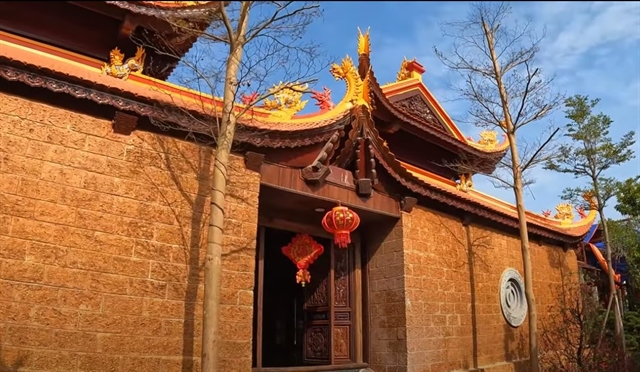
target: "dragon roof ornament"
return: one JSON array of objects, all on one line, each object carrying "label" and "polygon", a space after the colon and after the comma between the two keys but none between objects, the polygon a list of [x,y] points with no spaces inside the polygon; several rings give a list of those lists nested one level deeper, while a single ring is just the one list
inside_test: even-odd
[{"label": "dragon roof ornament", "polygon": [[509,144],[505,133],[502,136],[504,140],[500,143],[498,140],[498,133],[493,130],[484,130],[479,133],[479,139],[475,142],[471,136],[467,137],[467,143],[471,146],[486,152],[498,152],[503,151],[507,148]]},{"label": "dragon roof ornament", "polygon": [[101,73],[124,80],[128,79],[129,75],[132,73],[141,73],[144,69],[144,61],[146,57],[146,52],[142,47],[138,46],[134,56],[124,60],[124,55],[117,46],[110,53],[110,63],[105,63],[101,69]]},{"label": "dragon roof ornament", "polygon": [[[266,122],[280,122],[284,119],[289,124],[305,123],[313,121],[326,120],[338,117],[358,104],[371,108],[371,96],[369,86],[369,81],[371,73],[370,68],[363,79],[360,75],[357,67],[351,57],[347,55],[340,63],[333,63],[330,67],[329,71],[336,80],[343,80],[346,85],[346,91],[340,102],[326,106],[317,113],[298,117],[294,116],[305,107],[307,101],[302,101],[302,94],[309,93],[317,97],[317,92],[309,91],[298,83],[281,83],[273,87],[269,92],[281,92],[272,94],[270,99],[265,99],[264,104],[253,108],[254,113],[266,112],[266,116],[260,120]],[[369,33],[358,30],[358,54],[370,53]],[[257,97],[257,93],[252,96]],[[251,101],[247,99],[245,103]]]},{"label": "dragon roof ornament", "polygon": [[[592,193],[586,192],[581,196],[589,210],[588,214],[585,210],[585,205],[579,205],[574,207],[574,205],[570,203],[560,203],[555,207],[556,213],[551,217],[552,212],[548,210],[543,211],[541,215],[549,219],[560,222],[561,225],[575,226],[576,225],[583,225],[586,223],[592,223],[597,215],[597,205],[596,200]],[[574,221],[575,216],[574,211],[579,215],[580,219],[576,221]]]}]

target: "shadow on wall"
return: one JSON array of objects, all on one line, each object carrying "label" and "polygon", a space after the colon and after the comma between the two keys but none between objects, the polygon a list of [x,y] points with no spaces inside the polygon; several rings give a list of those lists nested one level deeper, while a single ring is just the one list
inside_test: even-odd
[{"label": "shadow on wall", "polygon": [[13,358],[14,357],[6,354],[2,347],[2,342],[0,342],[0,372],[17,372],[26,365],[27,356],[21,354],[17,355]]},{"label": "shadow on wall", "polygon": [[476,272],[486,272],[490,271],[490,266],[481,252],[487,250],[491,245],[491,237],[488,232],[477,229],[473,229],[469,221],[462,221],[463,234],[452,230],[450,226],[438,215],[439,227],[443,229],[452,240],[465,254],[455,258],[459,261],[459,263],[449,262],[449,267],[468,268],[469,289],[470,297],[471,327],[472,347],[471,362],[466,356],[462,362],[462,368],[475,370],[479,368],[478,355],[478,306],[477,293]]},{"label": "shadow on wall", "polygon": [[[211,166],[213,162],[213,155],[211,149],[201,148],[196,159],[192,160],[178,149],[173,149],[180,157],[182,162],[190,167],[197,176],[198,187],[195,195],[190,195],[182,185],[179,174],[172,163],[171,157],[165,156],[163,160],[176,189],[191,207],[192,213],[189,226],[182,226],[180,215],[173,210],[176,220],[180,225],[184,249],[183,254],[188,267],[187,276],[187,284],[184,296],[185,305],[184,310],[183,342],[182,353],[183,358],[182,367],[182,372],[190,372],[196,369],[195,360],[201,356],[194,350],[195,338],[201,336],[201,324],[196,318],[196,313],[201,305],[198,301],[198,289],[200,282],[200,274],[203,268],[201,264],[201,247],[206,236],[205,228],[208,215],[204,212],[208,210],[205,205],[210,184]],[[156,137],[156,141],[165,154],[171,151],[168,147],[177,143],[161,137]],[[165,200],[169,206],[169,201]]]},{"label": "shadow on wall", "polygon": [[[178,191],[182,199],[177,202],[163,195],[161,186],[156,188],[160,196],[173,213],[182,235],[183,257],[181,258],[187,266],[186,285],[184,292],[184,318],[182,357],[183,355],[182,372],[191,372],[199,369],[200,349],[202,330],[201,316],[202,312],[202,303],[200,297],[202,293],[201,285],[204,273],[204,264],[206,252],[207,230],[209,219],[209,200],[214,157],[212,149],[203,146],[198,148],[197,156],[188,153],[178,144],[181,142],[165,137],[157,136],[155,145],[161,149],[161,162],[170,175],[171,181],[170,187]],[[233,177],[237,171],[230,162],[227,175],[235,183],[227,186],[227,200],[236,204],[247,205],[255,202],[244,195],[243,191],[252,189],[251,185],[238,184],[243,177]],[[235,240],[232,249],[223,246],[222,261],[234,255],[254,255],[256,243],[239,246]],[[186,185],[183,176],[186,172],[197,175],[197,188],[195,193]],[[185,216],[182,208],[173,208],[173,205],[187,206],[191,212],[191,216]],[[225,216],[230,216],[230,202],[226,203]],[[231,229],[230,221],[226,220],[224,230]],[[165,156],[170,154],[178,158],[176,162],[172,156]],[[184,170],[185,165],[191,169]]]},{"label": "shadow on wall", "polygon": [[[505,360],[513,363],[513,372],[529,372],[528,347],[528,341],[525,333],[516,329],[505,323],[504,326],[504,335],[505,333],[504,346]],[[526,319],[525,322],[521,327],[526,327]]]}]

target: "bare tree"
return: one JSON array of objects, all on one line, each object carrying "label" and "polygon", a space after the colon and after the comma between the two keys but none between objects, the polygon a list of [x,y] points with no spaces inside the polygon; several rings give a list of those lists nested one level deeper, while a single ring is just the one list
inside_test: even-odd
[{"label": "bare tree", "polygon": [[[234,2],[220,2],[216,10],[206,13],[195,13],[186,18],[165,20],[173,27],[172,35],[164,37],[183,38],[198,37],[198,42],[182,60],[171,80],[205,94],[223,98],[216,105],[203,99],[196,103],[197,107],[189,106],[182,114],[189,115],[188,123],[173,124],[155,121],[162,128],[185,130],[195,139],[214,146],[215,157],[210,198],[210,216],[204,273],[204,303],[202,353],[202,372],[218,371],[219,334],[221,263],[223,237],[225,200],[228,178],[228,166],[233,143],[242,129],[248,129],[241,123],[253,120],[254,108],[259,108],[289,117],[303,108],[305,103],[300,98],[317,73],[327,66],[318,46],[303,37],[307,28],[321,13],[318,3],[285,1],[280,2],[240,1]],[[176,43],[151,41],[143,37],[136,42],[156,49],[157,53],[180,56],[171,46]],[[243,133],[243,135],[265,135],[253,129],[254,133]],[[184,107],[185,101],[175,103]],[[201,25],[208,25],[204,33]]]},{"label": "bare tree", "polygon": [[[459,89],[461,96],[471,103],[469,114],[474,124],[483,127],[491,127],[504,134],[509,144],[509,153],[498,165],[509,172],[492,174],[498,185],[512,189],[515,196],[519,225],[528,313],[531,372],[539,372],[536,304],[533,289],[532,268],[524,200],[524,188],[527,183],[523,175],[534,166],[545,162],[549,155],[546,149],[554,134],[536,144],[527,144],[524,150],[518,146],[522,139],[519,134],[522,129],[530,124],[537,124],[561,105],[563,96],[551,93],[552,78],[545,76],[539,68],[533,67],[543,35],[536,36],[530,23],[519,24],[510,18],[511,10],[508,4],[477,3],[473,5],[467,18],[463,21],[445,24],[443,28],[444,35],[453,38],[452,50],[445,52],[435,49],[436,54],[445,65],[460,74],[464,83]],[[457,164],[458,168],[466,168],[466,173],[472,173],[475,167],[472,161],[465,164]]]},{"label": "bare tree", "polygon": [[543,349],[541,356],[541,362],[546,372],[589,372],[593,371],[606,372],[615,372],[632,371],[627,366],[627,357],[623,351],[616,346],[616,338],[614,334],[601,332],[602,308],[593,294],[592,287],[593,283],[578,285],[572,284],[557,295],[556,305],[548,310],[558,315],[543,323],[544,331],[541,336],[541,342]]}]

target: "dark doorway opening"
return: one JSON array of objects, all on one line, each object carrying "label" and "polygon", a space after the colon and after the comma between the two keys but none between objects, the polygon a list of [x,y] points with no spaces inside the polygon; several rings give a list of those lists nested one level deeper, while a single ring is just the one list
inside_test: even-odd
[{"label": "dark doorway opening", "polygon": [[[326,239],[314,237],[316,241],[324,246],[325,252],[317,259],[309,270],[311,274],[311,282],[304,287],[296,281],[297,266],[282,253],[282,248],[291,242],[296,233],[270,228],[265,228],[263,237],[264,253],[262,265],[258,262],[256,267],[263,267],[262,306],[254,306],[254,311],[262,308],[261,326],[262,334],[261,351],[262,367],[292,367],[296,366],[330,364],[329,358],[324,364],[321,360],[311,361],[304,357],[305,333],[311,323],[317,323],[317,315],[305,303],[311,295],[315,293],[319,284],[328,277],[330,270],[330,258],[331,242]],[[259,339],[255,333],[258,327],[254,327],[254,340]],[[256,303],[260,297],[256,290]],[[256,313],[254,319],[260,321]]]}]

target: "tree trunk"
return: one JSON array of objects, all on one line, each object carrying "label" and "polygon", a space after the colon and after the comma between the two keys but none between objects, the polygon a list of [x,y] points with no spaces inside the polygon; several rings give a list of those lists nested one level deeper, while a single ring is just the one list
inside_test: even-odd
[{"label": "tree trunk", "polygon": [[613,299],[614,303],[614,313],[615,333],[617,342],[622,348],[623,352],[625,352],[625,340],[620,303],[618,299],[614,275],[614,271],[612,263],[611,245],[610,244],[609,233],[605,217],[604,209],[602,207],[602,202],[597,182],[594,182],[594,189],[598,205],[600,219],[603,229],[603,237],[605,242],[606,254],[606,260],[608,268],[607,273],[610,295]]},{"label": "tree trunk", "polygon": [[533,278],[529,239],[527,227],[527,219],[525,211],[522,176],[520,166],[520,162],[516,140],[516,129],[512,121],[509,108],[509,98],[502,77],[501,69],[498,58],[496,54],[494,40],[494,33],[483,20],[482,24],[494,71],[496,83],[498,88],[505,121],[504,122],[504,127],[509,143],[511,158],[511,165],[513,176],[513,190],[515,195],[517,212],[519,223],[519,229],[521,244],[521,252],[523,261],[525,292],[528,308],[529,341],[530,359],[530,372],[540,372],[537,338],[537,314],[536,305],[533,288]]},{"label": "tree trunk", "polygon": [[519,230],[521,242],[521,252],[523,260],[525,291],[528,308],[529,342],[530,354],[531,372],[539,372],[539,360],[537,338],[537,311],[533,288],[533,274],[527,225],[527,218],[525,212],[522,178],[520,171],[520,167],[517,147],[515,142],[516,138],[513,134],[507,134],[512,158],[512,169],[514,176],[514,189],[519,225]]},{"label": "tree trunk", "polygon": [[225,201],[228,176],[228,167],[237,120],[234,110],[235,99],[238,88],[237,78],[243,53],[244,40],[247,24],[246,20],[239,25],[238,35],[229,35],[231,40],[230,51],[227,61],[225,77],[220,130],[218,134],[216,147],[210,199],[210,214],[207,247],[204,269],[203,331],[202,340],[202,372],[214,372],[219,371],[219,333],[221,268]]}]

